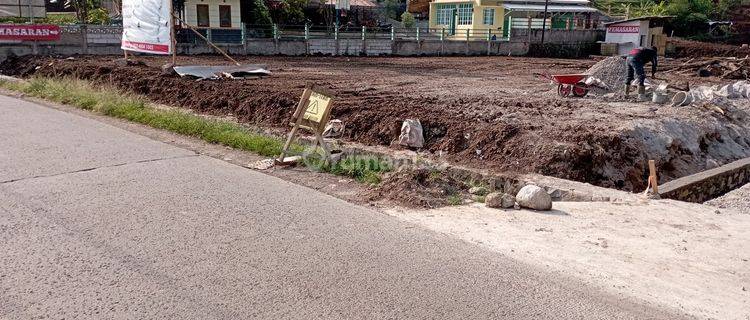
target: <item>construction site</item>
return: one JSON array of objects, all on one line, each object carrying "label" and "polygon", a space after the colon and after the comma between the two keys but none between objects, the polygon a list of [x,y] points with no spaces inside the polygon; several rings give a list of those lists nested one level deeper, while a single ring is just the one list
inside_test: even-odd
[{"label": "construction site", "polygon": [[[648,159],[656,161],[660,184],[722,165],[750,156],[750,126],[746,83],[739,82],[750,73],[749,50],[722,51],[706,45],[684,47],[672,58],[662,59],[656,79],[650,79],[648,101],[639,101],[636,94],[624,95],[625,62],[621,57],[596,57],[588,59],[564,59],[509,57],[431,57],[411,58],[375,57],[241,57],[241,64],[264,65],[272,76],[248,79],[221,79],[197,81],[193,78],[163,73],[161,68],[169,58],[139,57],[140,64],[129,65],[117,64],[118,56],[76,56],[64,58],[29,56],[8,59],[0,65],[0,72],[10,76],[74,78],[144,96],[157,103],[215,116],[230,116],[247,125],[283,134],[301,91],[308,82],[326,88],[336,95],[331,117],[344,123],[343,141],[395,151],[409,149],[429,159],[508,175],[532,173],[583,182],[603,187],[636,192],[646,188]],[[423,127],[424,145],[419,149],[397,144],[402,123],[405,119],[418,119]],[[566,97],[550,74],[585,74],[588,85],[582,98],[571,92]],[[218,65],[226,63],[216,56],[179,57],[178,65]],[[660,103],[652,102],[651,95],[660,85],[666,96]],[[694,99],[673,98],[683,92],[693,95],[699,90],[705,93]]]},{"label": "construction site", "polygon": [[[153,143],[186,151],[187,155],[169,159],[175,166],[160,163],[163,159],[135,161],[190,172],[160,180],[152,172],[131,188],[143,198],[143,185],[160,182],[147,193],[150,198],[174,187],[179,195],[193,199],[213,198],[216,184],[248,193],[234,198],[242,204],[239,216],[227,220],[231,226],[248,217],[246,206],[263,196],[268,185],[280,182],[284,190],[270,193],[294,199],[285,193],[289,188],[300,188],[304,194],[322,193],[324,201],[375,210],[359,217],[387,217],[405,225],[397,227],[408,235],[430,232],[521,262],[524,269],[543,270],[551,275],[580,280],[581,288],[589,286],[614,297],[616,304],[631,300],[674,313],[660,318],[747,319],[748,311],[748,233],[750,218],[750,48],[676,40],[669,40],[675,48],[666,57],[660,56],[655,76],[649,75],[644,86],[626,90],[627,64],[624,55],[593,55],[575,59],[524,56],[11,55],[0,64],[0,93],[23,103],[40,103],[39,109],[95,122],[94,129],[77,128],[72,155],[36,156],[46,150],[59,150],[48,132],[20,148],[33,155],[25,158],[56,162],[61,168],[78,165],[72,156],[108,159],[115,156],[78,151],[87,142],[96,146],[114,145],[111,140],[96,141],[96,131],[106,126],[148,137],[118,147],[135,150]],[[141,109],[177,111],[221,126],[237,125],[249,132],[283,142],[288,139],[281,155],[273,159],[193,134],[166,129],[131,118],[112,116],[86,106],[109,103],[110,96],[136,97],[148,102]],[[311,87],[332,100],[329,114],[316,119],[327,128],[296,140],[317,152],[318,143],[340,149],[333,153],[323,147],[328,161],[346,161],[360,156],[391,160],[377,179],[361,181],[341,172],[321,171],[305,162],[290,166],[285,156],[300,157],[300,149],[284,153],[311,107]],[[105,93],[104,102],[78,101],[59,91],[40,95],[39,78],[65,82],[80,81]],[[106,192],[106,183],[118,185],[137,180],[130,163],[35,176],[63,180],[123,168],[132,170],[103,182],[95,177],[92,188]],[[71,219],[86,222],[96,218],[108,221],[98,224],[119,229],[119,224],[109,221],[147,213],[138,219],[154,223],[163,213],[150,213],[151,198],[144,206],[111,219],[98,218],[104,204],[94,203],[94,213]],[[336,225],[349,231],[360,228],[335,221],[353,209],[308,224]],[[546,204],[538,207],[533,201],[522,200],[527,189],[543,194]],[[228,201],[205,202],[211,207],[195,214],[208,218]],[[38,125],[55,129],[72,121],[75,128],[82,120],[50,120]],[[76,192],[74,184],[53,185],[51,195]],[[211,158],[209,169],[193,169],[190,158]],[[245,174],[258,174],[262,182],[234,182]],[[302,208],[302,217],[326,211],[328,207]],[[92,191],[80,192],[73,204],[88,203]],[[216,166],[226,166],[237,172],[219,177]],[[9,115],[33,109],[30,107],[2,110]],[[222,234],[209,224],[200,234]],[[8,190],[25,179],[7,178]],[[182,186],[195,182],[198,191],[183,191]],[[187,237],[195,237],[200,226],[191,226]],[[295,249],[313,241],[304,240],[288,247]],[[299,227],[283,225],[274,234]],[[6,83],[26,83],[25,91]],[[183,225],[183,209],[173,221]],[[22,124],[17,137],[28,137]],[[277,255],[264,253],[258,262]],[[263,216],[270,205],[262,201]]]}]

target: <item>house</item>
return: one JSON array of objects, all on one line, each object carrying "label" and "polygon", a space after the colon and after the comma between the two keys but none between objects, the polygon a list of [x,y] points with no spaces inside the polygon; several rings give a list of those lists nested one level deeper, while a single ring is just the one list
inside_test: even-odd
[{"label": "house", "polygon": [[508,37],[512,29],[541,29],[543,25],[548,29],[572,29],[597,28],[596,20],[592,19],[593,15],[599,12],[595,9],[588,6],[589,0],[549,0],[547,6],[547,20],[545,24],[543,20],[545,8],[545,0],[436,0],[430,3],[429,26],[434,29],[445,29],[447,35],[455,35],[459,38],[468,34],[475,37],[490,32]]},{"label": "house", "polygon": [[632,49],[636,47],[657,47],[658,55],[664,55],[667,37],[664,33],[664,24],[673,17],[667,16],[648,16],[611,22],[605,24],[606,30],[605,42],[602,46],[602,55],[622,55],[626,54]]},{"label": "house", "polygon": [[[241,20],[241,7],[240,0],[184,0],[181,10],[179,14],[186,23],[196,29],[202,34],[217,43],[237,43],[242,41],[242,32],[243,24]],[[180,30],[178,33],[178,42],[190,42],[194,41],[190,30]],[[176,23],[180,27],[180,23]]]}]

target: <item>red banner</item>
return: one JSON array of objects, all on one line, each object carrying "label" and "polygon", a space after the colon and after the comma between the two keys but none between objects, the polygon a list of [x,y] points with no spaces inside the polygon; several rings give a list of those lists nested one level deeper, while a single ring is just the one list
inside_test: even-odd
[{"label": "red banner", "polygon": [[0,40],[23,40],[46,41],[55,41],[60,39],[61,33],[60,27],[56,25],[28,25],[6,24],[0,24]]},{"label": "red banner", "polygon": [[610,26],[607,28],[607,32],[612,33],[640,33],[640,27],[638,26]]},{"label": "red banner", "polygon": [[123,40],[121,48],[125,50],[129,50],[141,52],[163,54],[170,54],[169,45],[156,44],[152,43],[136,42]]}]

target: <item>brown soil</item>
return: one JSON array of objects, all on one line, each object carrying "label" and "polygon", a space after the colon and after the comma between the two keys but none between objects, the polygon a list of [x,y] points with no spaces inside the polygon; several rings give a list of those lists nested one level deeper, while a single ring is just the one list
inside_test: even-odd
[{"label": "brown soil", "polygon": [[743,58],[750,55],[750,48],[745,48],[735,45],[710,43],[673,38],[669,41],[675,44],[676,50],[673,57],[682,58],[699,58],[722,57],[732,57]]},{"label": "brown soil", "polygon": [[387,173],[381,183],[364,194],[371,201],[383,199],[388,199],[397,202],[402,206],[416,208],[436,208],[451,205],[449,198],[452,196],[461,199],[468,198],[468,186],[465,181],[459,181],[449,175],[442,174],[438,171],[434,171],[426,168],[418,168],[413,170],[403,170]]},{"label": "brown soil", "polygon": [[[680,146],[686,142],[677,141],[661,154],[656,154],[643,147],[642,134],[629,135],[634,126],[642,121],[658,122],[680,120],[698,122],[713,117],[707,110],[661,107],[657,110],[647,104],[631,104],[590,98],[565,99],[555,96],[553,84],[533,77],[533,72],[581,73],[596,61],[499,57],[368,58],[324,57],[246,57],[240,62],[252,64],[267,64],[273,75],[265,79],[248,80],[197,81],[161,74],[159,66],[166,62],[166,58],[154,57],[142,58],[147,65],[119,66],[113,61],[119,57],[99,57],[64,59],[44,57],[27,57],[9,60],[0,65],[0,73],[19,76],[71,76],[145,95],[156,102],[218,115],[231,114],[248,124],[284,129],[306,83],[311,82],[334,93],[336,97],[332,116],[346,123],[345,139],[371,145],[388,145],[394,147],[402,120],[409,118],[419,118],[425,129],[425,148],[433,157],[478,168],[508,173],[538,173],[610,187],[632,190],[644,188],[646,159],[657,159],[661,166],[660,178],[664,181],[705,169],[705,156],[688,152]],[[220,58],[211,56],[180,58],[179,64],[226,64]],[[709,148],[716,140],[714,131],[699,136]],[[730,159],[716,158],[721,162]]]}]

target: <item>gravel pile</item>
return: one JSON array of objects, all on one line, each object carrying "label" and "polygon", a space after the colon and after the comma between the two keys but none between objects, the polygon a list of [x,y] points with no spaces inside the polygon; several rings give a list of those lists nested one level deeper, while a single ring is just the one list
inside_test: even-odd
[{"label": "gravel pile", "polygon": [[600,61],[587,70],[586,73],[601,80],[612,92],[617,92],[624,91],[624,85],[626,77],[627,78],[625,61],[622,57],[616,56],[612,56]]},{"label": "gravel pile", "polygon": [[703,204],[714,206],[720,208],[730,208],[735,209],[742,213],[750,214],[750,184],[747,184],[726,194],[722,196],[708,201]]}]

